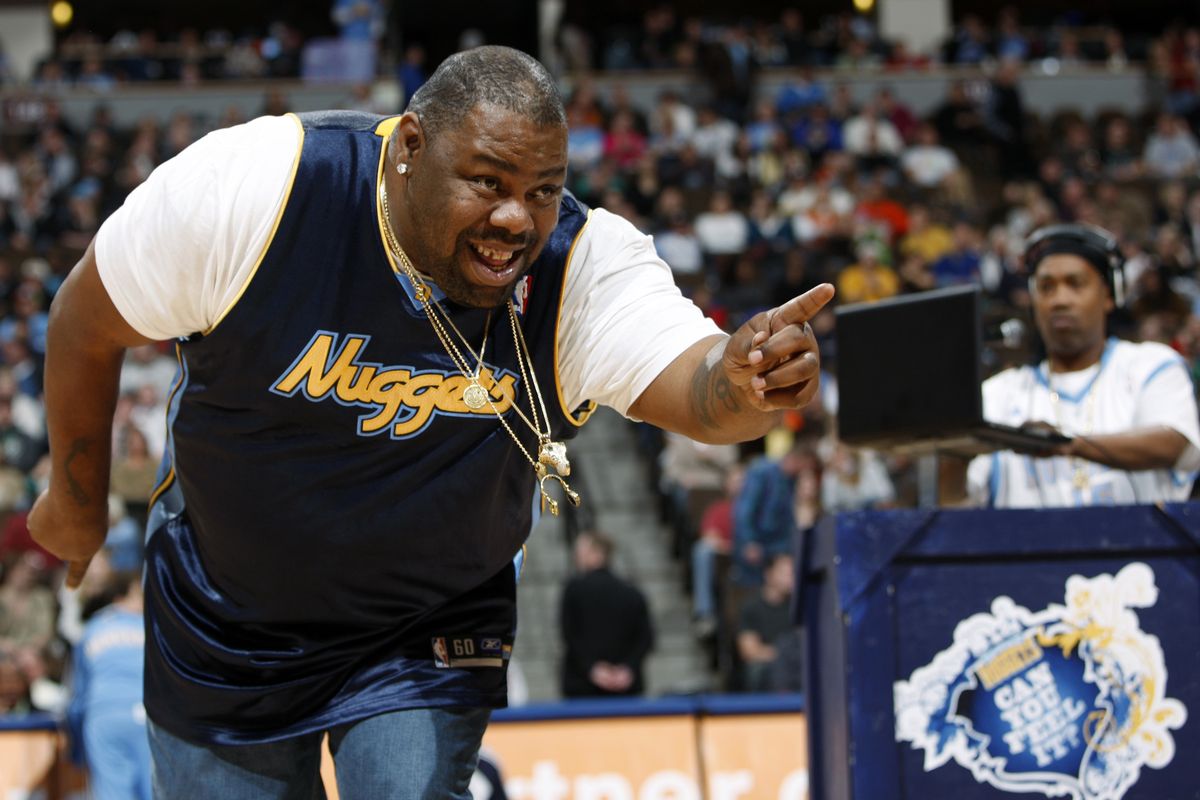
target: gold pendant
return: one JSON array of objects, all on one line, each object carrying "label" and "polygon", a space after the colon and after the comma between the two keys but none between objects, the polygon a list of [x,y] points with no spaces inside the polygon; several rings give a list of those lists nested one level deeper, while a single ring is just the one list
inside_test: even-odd
[{"label": "gold pendant", "polygon": [[571,472],[570,464],[567,455],[565,443],[546,440],[540,443],[538,454],[539,463],[553,467],[561,476],[569,476]]},{"label": "gold pendant", "polygon": [[561,485],[568,500],[575,507],[579,507],[581,500],[579,494],[571,489],[569,485],[561,476],[545,473],[544,466],[539,474],[539,490],[541,494],[541,508],[544,512],[548,507],[552,516],[559,516],[559,503],[550,496],[544,485],[547,480],[556,480]]},{"label": "gold pendant", "polygon": [[1088,488],[1090,484],[1090,480],[1086,472],[1083,468],[1076,468],[1073,480],[1073,483],[1076,488],[1082,491]]},{"label": "gold pendant", "polygon": [[464,390],[462,397],[464,404],[469,408],[473,410],[478,410],[482,408],[487,404],[488,396],[487,392],[478,382],[473,380]]}]

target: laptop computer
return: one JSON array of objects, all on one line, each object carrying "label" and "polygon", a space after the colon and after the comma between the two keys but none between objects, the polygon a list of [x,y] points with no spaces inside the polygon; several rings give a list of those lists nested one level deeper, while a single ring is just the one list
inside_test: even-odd
[{"label": "laptop computer", "polygon": [[982,412],[983,345],[981,315],[981,292],[978,286],[962,286],[903,296],[879,302],[849,305],[836,309],[839,438],[850,444],[884,450],[956,452],[965,455],[1008,449],[1044,452],[1071,440],[1058,432],[1001,425],[985,421]]}]

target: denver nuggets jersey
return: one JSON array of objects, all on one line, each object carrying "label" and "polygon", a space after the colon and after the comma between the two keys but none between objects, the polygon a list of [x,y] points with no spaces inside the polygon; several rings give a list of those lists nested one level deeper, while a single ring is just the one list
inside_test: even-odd
[{"label": "denver nuggets jersey", "polygon": [[[276,740],[401,708],[455,705],[499,706],[504,704],[504,669],[459,666],[434,656],[434,642],[479,645],[485,657],[460,663],[503,664],[515,627],[515,558],[536,519],[534,471],[489,407],[473,412],[460,399],[465,384],[386,252],[377,198],[385,137],[394,121],[351,112],[302,116],[304,135],[295,175],[270,245],[238,301],[214,329],[179,342],[180,378],[170,397],[166,472],[153,500],[147,554],[147,710],[156,723],[186,738],[229,744]],[[559,223],[520,289],[521,322],[556,438],[570,438],[586,415],[562,408],[555,364],[560,302],[571,247],[587,219],[587,211],[568,195],[562,202]],[[529,451],[536,452],[536,438],[510,408],[516,402],[529,414],[515,343],[503,308],[491,315],[485,370],[514,399],[499,406]],[[489,312],[442,303],[470,343],[481,342]]]},{"label": "denver nuggets jersey", "polygon": [[1035,508],[1138,504],[1187,500],[1195,478],[1200,432],[1193,386],[1186,364],[1176,351],[1155,342],[1137,343],[1110,338],[1097,365],[1075,373],[1051,374],[1045,362],[1006,370],[986,380],[983,386],[983,409],[986,420],[1016,426],[1028,421],[1048,421],[1070,436],[1084,436],[1162,427],[1174,429],[1190,442],[1184,456],[1174,469],[1124,471],[1093,462],[1063,456],[1036,458],[1006,450],[974,458],[968,469],[969,490],[975,501],[1000,508]]}]

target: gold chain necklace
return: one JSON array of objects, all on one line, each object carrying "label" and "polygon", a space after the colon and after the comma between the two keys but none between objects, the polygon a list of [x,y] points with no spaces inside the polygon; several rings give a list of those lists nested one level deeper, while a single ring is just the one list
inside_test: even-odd
[{"label": "gold chain necklace", "polygon": [[[1095,383],[1099,377],[1098,372],[1086,387],[1087,394],[1084,406],[1085,429],[1079,432],[1078,436],[1085,437],[1091,433],[1094,425],[1095,401]],[[1076,489],[1082,491],[1090,487],[1090,479],[1087,472],[1085,461],[1076,456],[1071,456],[1071,463],[1073,470],[1073,484]],[[1050,400],[1058,427],[1060,432],[1065,433],[1060,394],[1051,381],[1052,372],[1047,362],[1047,384],[1050,389]]]},{"label": "gold chain necklace", "polygon": [[[492,315],[490,309],[485,326],[485,332],[474,373],[438,317],[439,313],[472,355],[476,354],[447,311],[433,297],[429,286],[424,282],[394,234],[385,184],[381,176],[379,184],[379,197],[385,219],[383,228],[388,246],[401,266],[439,341],[459,370],[469,382],[463,393],[463,402],[474,411],[489,406],[505,430],[534,469],[540,494],[540,507],[555,516],[559,515],[559,503],[551,497],[546,487],[546,481],[558,481],[571,505],[578,507],[582,500],[564,479],[571,473],[565,442],[552,440],[550,421],[538,383],[529,349],[517,320],[514,304],[510,298],[507,305],[514,341],[517,346],[517,361],[526,387],[532,418],[525,416],[514,398],[510,406],[538,438],[538,456],[536,460],[517,435],[497,406],[490,390],[482,387],[483,357]],[[544,419],[545,430],[540,426]],[[542,409],[539,419],[538,406]]]}]

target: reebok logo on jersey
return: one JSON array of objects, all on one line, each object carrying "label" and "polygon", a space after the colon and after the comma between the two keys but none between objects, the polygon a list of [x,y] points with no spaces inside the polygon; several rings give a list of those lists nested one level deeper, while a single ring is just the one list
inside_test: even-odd
[{"label": "reebok logo on jersey", "polygon": [[517,376],[505,370],[497,372],[485,365],[478,381],[495,398],[493,404],[474,409],[468,408],[461,398],[468,379],[459,373],[436,370],[419,371],[406,365],[386,366],[361,359],[371,336],[318,331],[295,360],[271,387],[273,393],[290,398],[300,391],[309,402],[320,402],[330,398],[342,405],[366,407],[371,412],[358,417],[358,434],[371,437],[387,431],[393,439],[407,438],[423,432],[435,414],[492,417],[509,409],[515,396]]}]

